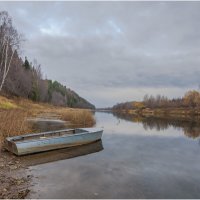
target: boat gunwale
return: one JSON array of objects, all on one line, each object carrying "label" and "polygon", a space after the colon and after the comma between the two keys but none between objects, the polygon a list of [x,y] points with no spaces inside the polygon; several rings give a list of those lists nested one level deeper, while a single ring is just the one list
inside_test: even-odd
[{"label": "boat gunwale", "polygon": [[[16,146],[16,144],[25,143],[39,141],[54,139],[68,137],[76,136],[86,134],[87,132],[87,134],[91,133],[95,133],[103,131],[104,130],[100,129],[92,131],[88,131],[81,128],[77,128],[85,131],[85,132],[75,134],[71,134],[59,136],[51,137],[36,139],[25,140],[23,141],[24,140],[20,141],[15,141],[11,140],[14,139],[16,137],[24,137],[22,136],[16,136],[8,138],[11,139],[6,141],[8,141],[15,144]],[[37,135],[47,133],[54,133],[52,132],[56,133],[54,132],[58,133],[61,132],[65,130],[75,130],[73,129],[62,129],[64,130],[54,131],[44,132],[40,133],[36,133]],[[33,134],[29,134],[30,136]],[[26,136],[28,136],[27,134]]]},{"label": "boat gunwale", "polygon": [[57,133],[65,131],[70,131],[75,129],[60,129],[62,130],[49,131],[37,133],[30,133],[22,135],[14,136],[5,138],[7,139],[5,140],[9,140],[9,141],[16,138],[16,139],[19,138],[25,138],[31,136],[37,136],[43,134]]}]

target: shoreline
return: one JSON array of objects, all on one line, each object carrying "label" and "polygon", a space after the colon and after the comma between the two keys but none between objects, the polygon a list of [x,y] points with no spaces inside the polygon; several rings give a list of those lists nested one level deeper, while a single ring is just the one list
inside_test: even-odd
[{"label": "shoreline", "polygon": [[19,158],[5,150],[2,146],[0,149],[0,199],[24,199],[28,194],[30,192],[29,188],[31,181],[32,176],[26,171],[27,167],[21,163]]},{"label": "shoreline", "polygon": [[200,109],[184,108],[157,108],[155,109],[146,108],[142,109],[135,109],[121,110],[123,109],[117,110],[111,110],[111,112],[116,113],[130,114],[133,115],[147,117],[161,117],[174,118],[186,120],[199,120],[200,118]]}]

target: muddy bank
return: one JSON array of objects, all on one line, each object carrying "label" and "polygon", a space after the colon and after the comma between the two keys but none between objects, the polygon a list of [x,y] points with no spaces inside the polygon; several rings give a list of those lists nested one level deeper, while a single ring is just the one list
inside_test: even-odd
[{"label": "muddy bank", "polygon": [[5,148],[0,148],[0,199],[18,199],[25,198],[29,192],[29,188],[30,184],[31,176],[26,169],[26,167],[20,162],[19,157],[14,156],[16,155],[11,154],[4,149]]}]

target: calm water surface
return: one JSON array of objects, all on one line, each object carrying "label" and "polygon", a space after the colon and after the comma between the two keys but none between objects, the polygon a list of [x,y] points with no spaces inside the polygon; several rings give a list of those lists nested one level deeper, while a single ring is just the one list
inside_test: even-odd
[{"label": "calm water surface", "polygon": [[[68,156],[60,160],[36,165],[30,167],[34,177],[32,190],[28,198],[125,198],[200,198],[200,144],[198,136],[192,137],[187,133],[188,127],[181,128],[181,125],[175,126],[174,125],[156,122],[134,122],[129,119],[116,118],[112,113],[101,113],[96,113],[97,127],[104,127],[102,142],[89,147],[83,147],[83,153],[82,157],[80,151],[75,149],[71,153],[78,157]],[[47,156],[56,157],[55,152]],[[196,129],[195,135],[198,133],[198,129]],[[189,130],[194,128],[189,126]]]}]

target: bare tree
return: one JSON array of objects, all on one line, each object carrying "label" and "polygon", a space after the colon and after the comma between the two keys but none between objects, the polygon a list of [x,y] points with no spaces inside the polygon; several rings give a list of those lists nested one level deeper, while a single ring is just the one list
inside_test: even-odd
[{"label": "bare tree", "polygon": [[65,104],[65,102],[64,98],[61,93],[57,92],[58,91],[53,91],[52,96],[51,103],[55,105],[62,106],[66,105]]},{"label": "bare tree", "polygon": [[42,75],[40,63],[39,65],[36,59],[34,59],[33,64],[33,66],[31,70],[32,72],[32,82],[33,80],[32,84],[33,90],[32,94],[33,92],[32,98],[33,100],[38,101],[40,100],[40,92],[39,90],[40,82],[42,79]]},{"label": "bare tree", "polygon": [[6,11],[2,11],[1,13],[0,11],[0,91],[1,91],[4,84],[7,76],[10,69],[14,53],[18,50],[20,45],[21,39],[21,35],[18,34],[17,30],[13,27],[11,18]]},{"label": "bare tree", "polygon": [[31,93],[32,89],[32,74],[31,70],[26,70],[24,66],[23,68],[23,61],[18,56],[16,52],[13,57],[13,59],[11,67],[3,87],[4,92],[5,92],[8,94],[25,97],[26,98],[28,98]]},{"label": "bare tree", "polygon": [[40,96],[39,100],[43,102],[48,101],[48,81],[46,80],[42,80],[42,78],[39,82],[39,95],[40,93],[39,97]]}]

